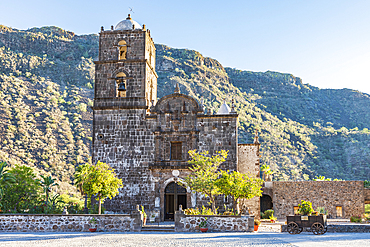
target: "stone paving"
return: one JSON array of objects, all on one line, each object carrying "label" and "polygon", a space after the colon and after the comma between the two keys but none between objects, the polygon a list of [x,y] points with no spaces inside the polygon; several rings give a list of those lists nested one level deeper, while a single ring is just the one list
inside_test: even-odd
[{"label": "stone paving", "polygon": [[0,246],[54,246],[52,247],[67,246],[69,247],[78,246],[149,246],[153,247],[160,246],[192,246],[196,247],[205,246],[209,247],[228,246],[284,246],[310,247],[313,246],[322,247],[343,246],[354,246],[358,247],[365,246],[370,246],[370,233],[329,233],[319,236],[314,235],[311,233],[302,233],[299,235],[292,235],[285,233],[259,232],[255,233],[105,233],[100,233],[0,233]]}]

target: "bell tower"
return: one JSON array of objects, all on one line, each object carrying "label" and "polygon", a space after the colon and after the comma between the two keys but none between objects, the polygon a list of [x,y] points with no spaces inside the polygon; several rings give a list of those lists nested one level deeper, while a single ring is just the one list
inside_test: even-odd
[{"label": "bell tower", "polygon": [[108,164],[112,167],[123,181],[125,187],[119,195],[105,202],[104,206],[108,211],[123,212],[130,212],[135,204],[145,204],[145,201],[134,201],[139,197],[155,201],[151,196],[152,192],[149,188],[149,163],[154,160],[154,137],[146,118],[152,105],[156,105],[157,97],[157,75],[155,71],[155,48],[154,43],[150,35],[150,31],[146,29],[145,25],[141,26],[128,15],[126,19],[120,22],[113,28],[106,30],[102,27],[99,36],[99,57],[95,64],[95,81],[93,115],[93,149],[92,158],[94,164],[99,160]]},{"label": "bell tower", "polygon": [[[149,108],[153,103],[156,104],[157,94],[157,75],[155,71],[155,48],[154,43],[150,35],[150,31],[145,28],[145,25],[141,26],[128,15],[126,19],[118,23],[114,29],[108,30],[106,32],[102,26],[99,39],[99,60],[95,62],[96,75],[95,78],[95,100],[96,106],[102,104],[106,107],[110,106],[123,108],[136,106]],[[111,99],[108,104],[107,99]]]}]

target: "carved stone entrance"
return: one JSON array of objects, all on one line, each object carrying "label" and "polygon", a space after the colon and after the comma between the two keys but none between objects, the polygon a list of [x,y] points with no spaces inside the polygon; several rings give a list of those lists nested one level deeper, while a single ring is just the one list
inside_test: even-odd
[{"label": "carved stone entrance", "polygon": [[182,204],[182,208],[185,209],[187,208],[187,197],[186,188],[183,187],[174,182],[171,182],[171,183],[167,185],[165,189],[164,200],[164,219],[167,220],[174,220],[174,212],[178,210],[180,204],[181,206]]}]

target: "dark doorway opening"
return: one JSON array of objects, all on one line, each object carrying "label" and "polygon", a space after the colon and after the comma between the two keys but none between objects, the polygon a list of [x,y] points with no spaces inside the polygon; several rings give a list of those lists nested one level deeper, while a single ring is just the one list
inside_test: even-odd
[{"label": "dark doorway opening", "polygon": [[260,208],[261,212],[264,212],[269,209],[273,209],[273,205],[271,197],[269,195],[265,195],[263,194],[260,200]]},{"label": "dark doorway opening", "polygon": [[187,208],[187,199],[186,188],[183,187],[173,182],[169,184],[168,184],[166,188],[165,187],[164,203],[165,207],[164,209],[165,215],[164,219],[167,220],[174,220],[174,212],[178,210],[179,209],[179,205],[182,205],[182,208],[185,209]]}]

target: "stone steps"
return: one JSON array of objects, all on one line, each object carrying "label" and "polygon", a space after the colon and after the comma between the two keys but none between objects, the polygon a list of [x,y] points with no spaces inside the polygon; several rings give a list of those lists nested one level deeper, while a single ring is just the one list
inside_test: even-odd
[{"label": "stone steps", "polygon": [[157,226],[151,225],[149,226],[147,225],[142,227],[141,231],[148,232],[175,232],[175,227],[173,226]]}]

